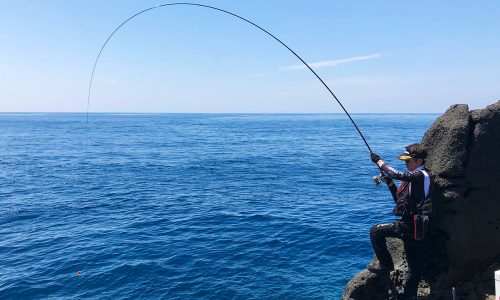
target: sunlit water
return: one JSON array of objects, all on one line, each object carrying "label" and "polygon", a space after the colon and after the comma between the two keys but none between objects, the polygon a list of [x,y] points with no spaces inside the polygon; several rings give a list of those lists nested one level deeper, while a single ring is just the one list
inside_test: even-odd
[{"label": "sunlit water", "polygon": [[[392,220],[390,195],[385,188],[376,188],[371,179],[377,172],[362,141],[344,114],[283,115],[271,114],[169,114],[145,115],[91,114],[86,144],[85,114],[0,114],[0,298],[94,298],[243,299],[338,299],[347,281],[371,259],[372,251],[368,236],[371,224]],[[403,168],[396,158],[406,145],[420,141],[425,131],[435,119],[437,115],[359,114],[353,116],[373,149],[396,167]]]}]

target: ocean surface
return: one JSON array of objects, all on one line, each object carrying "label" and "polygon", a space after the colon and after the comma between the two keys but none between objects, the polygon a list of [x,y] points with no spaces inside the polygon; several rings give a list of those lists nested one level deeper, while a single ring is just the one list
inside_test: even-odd
[{"label": "ocean surface", "polygon": [[[366,266],[373,254],[369,239],[369,229],[372,224],[392,221],[392,201],[386,187],[374,187],[372,178],[379,171],[371,162],[367,148],[346,116],[339,114],[90,114],[86,139],[86,114],[27,114],[1,113],[0,119],[0,299],[293,299],[339,299],[345,285],[351,277]],[[409,144],[418,142],[438,115],[406,114],[353,114],[354,118],[374,151],[396,168],[405,168],[395,157]]]}]

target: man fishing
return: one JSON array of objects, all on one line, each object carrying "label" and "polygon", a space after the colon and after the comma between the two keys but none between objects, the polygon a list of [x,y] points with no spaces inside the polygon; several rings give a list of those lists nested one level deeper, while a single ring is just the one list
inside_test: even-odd
[{"label": "man fishing", "polygon": [[[385,238],[390,237],[402,239],[404,245],[408,267],[408,271],[403,295],[404,299],[416,299],[418,286],[422,273],[422,249],[425,230],[428,219],[428,212],[424,207],[428,208],[430,204],[430,194],[432,190],[433,180],[431,174],[424,166],[427,151],[422,144],[413,144],[406,147],[406,151],[398,157],[405,162],[408,171],[402,172],[396,170],[388,165],[375,153],[371,152],[371,159],[386,174],[381,176],[388,186],[396,205],[392,212],[401,219],[389,224],[378,224],[371,227],[370,232],[370,238],[375,253],[379,261],[372,263],[367,267],[371,271],[376,273],[391,272],[394,268],[392,258],[387,249]],[[396,189],[393,179],[402,181]]]}]

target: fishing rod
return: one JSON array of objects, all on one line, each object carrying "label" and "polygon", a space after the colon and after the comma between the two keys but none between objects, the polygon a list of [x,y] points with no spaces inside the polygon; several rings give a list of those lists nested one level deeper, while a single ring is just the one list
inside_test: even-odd
[{"label": "fishing rod", "polygon": [[[136,17],[142,14],[155,9],[172,6],[187,6],[205,8],[220,12],[237,18],[259,29],[271,37],[287,49],[305,65],[323,85],[338,103],[350,120],[365,144],[370,153],[373,153],[368,143],[359,128],[346,109],[330,88],[316,72],[307,64],[305,60],[301,57],[287,45],[273,34],[255,23],[247,19],[229,11],[212,6],[197,3],[181,2],[176,2],[174,3],[168,3],[155,6],[145,9],[133,15],[120,24],[107,38],[100,50],[96,58],[91,74],[88,92],[87,102],[86,125],[86,145],[87,143],[90,97],[91,95],[92,85],[96,67],[103,50],[109,41],[117,31],[127,23]],[[381,174],[383,170],[379,167]]]}]

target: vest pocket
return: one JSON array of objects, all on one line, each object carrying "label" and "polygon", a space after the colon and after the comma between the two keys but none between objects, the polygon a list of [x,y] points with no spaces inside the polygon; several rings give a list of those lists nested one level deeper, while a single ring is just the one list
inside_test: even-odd
[{"label": "vest pocket", "polygon": [[418,240],[422,240],[425,238],[425,234],[427,227],[428,222],[429,220],[428,216],[422,215],[413,215],[414,239],[418,241]]}]

